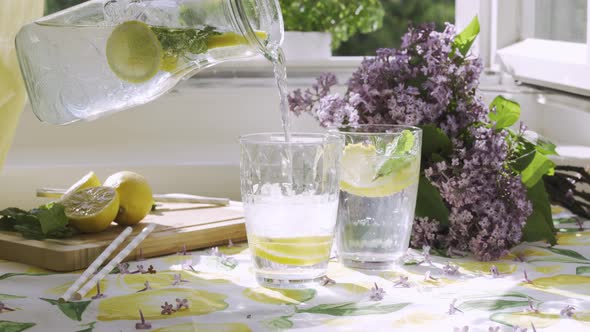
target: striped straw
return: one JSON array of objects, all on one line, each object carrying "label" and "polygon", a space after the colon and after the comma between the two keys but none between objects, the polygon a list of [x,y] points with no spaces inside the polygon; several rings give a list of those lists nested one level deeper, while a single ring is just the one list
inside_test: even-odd
[{"label": "striped straw", "polygon": [[130,235],[132,231],[132,227],[126,227],[111,243],[91,264],[83,273],[66,291],[59,299],[61,301],[68,301],[75,291],[92,275],[122,242]]},{"label": "striped straw", "polygon": [[135,249],[156,227],[156,224],[150,224],[141,231],[141,232],[106,265],[102,268],[100,272],[98,273],[79,290],[73,295],[73,299],[78,300],[82,299],[82,297],[86,295],[89,290],[93,287],[109,273],[111,272],[113,268],[119,264],[125,257],[129,255],[131,251]]}]

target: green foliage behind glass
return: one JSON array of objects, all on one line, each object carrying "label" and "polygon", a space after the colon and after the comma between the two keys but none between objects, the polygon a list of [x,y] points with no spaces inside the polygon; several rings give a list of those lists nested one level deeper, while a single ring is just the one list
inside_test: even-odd
[{"label": "green foliage behind glass", "polygon": [[45,14],[47,15],[58,11],[63,9],[68,8],[86,1],[87,0],[46,0],[45,10]]},{"label": "green foliage behind glass", "polygon": [[285,25],[285,30],[294,31],[315,31],[330,32],[332,35],[334,47],[338,47],[340,43],[349,39],[353,36],[359,33],[367,33],[375,31],[381,27],[385,13],[379,0],[359,0],[353,1],[331,0],[280,0],[281,7]]},{"label": "green foliage behind glass", "polygon": [[445,21],[453,23],[455,14],[454,0],[381,0],[385,13],[382,28],[372,33],[364,35],[359,34],[342,43],[340,47],[334,51],[334,55],[350,56],[355,55],[374,55],[377,48],[395,48],[399,47],[401,38],[410,23],[417,24],[429,22],[435,23],[437,30],[443,29]]}]

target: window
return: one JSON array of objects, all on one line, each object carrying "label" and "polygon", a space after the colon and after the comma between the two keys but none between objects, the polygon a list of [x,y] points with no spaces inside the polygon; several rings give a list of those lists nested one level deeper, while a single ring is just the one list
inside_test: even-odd
[{"label": "window", "polygon": [[474,15],[479,15],[482,24],[480,40],[476,50],[483,59],[489,69],[495,71],[505,70],[516,79],[523,82],[586,96],[590,96],[590,55],[587,30],[588,12],[588,0],[516,0],[512,1],[500,0],[457,0],[457,22],[464,24]]}]

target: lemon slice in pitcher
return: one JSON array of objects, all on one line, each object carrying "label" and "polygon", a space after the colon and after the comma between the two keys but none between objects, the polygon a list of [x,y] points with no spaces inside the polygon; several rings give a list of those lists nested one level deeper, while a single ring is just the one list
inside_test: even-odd
[{"label": "lemon slice in pitcher", "polygon": [[156,35],[148,25],[139,21],[127,21],[117,26],[111,34],[107,42],[106,49],[106,55],[108,63],[111,69],[116,76],[125,81],[133,83],[141,83],[149,80],[156,75],[160,68],[162,52],[162,47]]},{"label": "lemon slice in pitcher", "polygon": [[119,209],[119,198],[115,189],[108,187],[91,187],[71,194],[64,198],[61,203],[65,208],[65,213],[69,220],[70,225],[84,233],[93,233],[100,232],[106,229],[116,217]]},{"label": "lemon slice in pitcher", "polygon": [[[216,48],[232,46],[243,45],[248,44],[248,42],[243,35],[237,34],[233,32],[228,32],[217,35],[210,36],[207,40],[207,46],[209,49]],[[263,31],[256,31],[255,34],[260,40],[265,40],[268,38],[268,34]]]},{"label": "lemon slice in pitcher", "polygon": [[418,173],[419,169],[416,164],[418,161],[414,158],[404,167],[388,175],[381,177],[377,176],[379,161],[379,157],[375,146],[371,145],[359,144],[348,144],[344,150],[341,163],[341,172],[340,189],[357,196],[370,197],[383,197],[391,195],[404,189],[418,180]]},{"label": "lemon slice in pitcher", "polygon": [[251,235],[248,239],[254,255],[279,264],[303,266],[311,266],[328,260],[332,243],[332,237],[328,236],[293,237],[294,238],[274,238],[253,236]]}]

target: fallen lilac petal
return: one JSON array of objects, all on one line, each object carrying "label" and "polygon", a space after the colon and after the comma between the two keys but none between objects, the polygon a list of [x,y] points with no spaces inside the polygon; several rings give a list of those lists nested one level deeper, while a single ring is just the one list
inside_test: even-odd
[{"label": "fallen lilac petal", "polygon": [[165,302],[164,305],[161,306],[162,309],[161,314],[164,315],[170,315],[174,312],[177,311],[172,307],[175,307],[171,304],[168,304],[168,302]]},{"label": "fallen lilac petal", "polygon": [[321,282],[320,282],[322,286],[328,286],[336,284],[335,280],[332,279],[327,276],[323,276],[321,279]]},{"label": "fallen lilac petal", "polygon": [[576,308],[570,305],[566,305],[560,312],[560,316],[565,317],[571,318],[574,314],[574,312],[576,309]]},{"label": "fallen lilac petal", "polygon": [[443,272],[448,275],[456,275],[458,272],[459,266],[455,265],[453,265],[449,262],[448,261],[444,267],[443,265]]},{"label": "fallen lilac petal", "polygon": [[384,298],[385,292],[383,288],[381,288],[375,283],[373,288],[371,288],[370,299],[370,300],[375,301],[380,301]]},{"label": "fallen lilac petal", "polygon": [[395,287],[399,286],[405,288],[409,288],[410,286],[409,281],[408,283],[409,277],[405,276],[400,276],[398,281],[393,284],[394,288]]},{"label": "fallen lilac petal", "polygon": [[186,298],[184,299],[177,298],[176,301],[176,311],[178,311],[183,308],[188,309],[189,309],[189,306],[188,301]]},{"label": "fallen lilac petal", "polygon": [[490,268],[490,272],[493,278],[497,278],[500,277],[500,273],[498,269],[495,265],[492,265]]},{"label": "fallen lilac petal", "polygon": [[145,320],[144,316],[141,309],[139,309],[140,317],[141,322],[136,323],[135,328],[140,330],[147,329],[151,329],[152,327],[151,323],[146,321]]},{"label": "fallen lilac petal", "polygon": [[457,299],[453,299],[452,303],[449,305],[449,309],[447,313],[450,315],[452,315],[456,313],[457,312],[463,313],[463,311],[456,307],[455,304],[457,301]]}]

